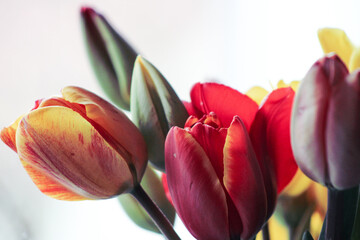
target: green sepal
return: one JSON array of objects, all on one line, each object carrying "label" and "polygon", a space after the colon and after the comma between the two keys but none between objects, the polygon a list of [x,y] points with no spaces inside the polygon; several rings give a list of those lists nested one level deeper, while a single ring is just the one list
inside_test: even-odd
[{"label": "green sepal", "polygon": [[164,145],[166,136],[171,127],[176,126],[183,127],[188,116],[188,114],[182,102],[164,77],[151,63],[140,56],[138,56],[135,62],[132,79],[131,92],[131,113],[133,118],[133,122],[137,125],[143,135],[147,145],[149,161],[154,166],[160,170],[165,172],[164,149]]},{"label": "green sepal", "polygon": [[[141,185],[145,191],[150,197],[158,206],[169,220],[171,224],[174,224],[175,216],[175,211],[173,207],[169,201],[168,201],[164,191],[162,183],[160,178],[150,166],[148,166],[142,179]],[[148,214],[136,200],[132,195],[128,194],[123,194],[118,197],[119,201],[124,210],[129,217],[134,223],[143,228],[160,234],[159,230],[153,222],[151,218]]]},{"label": "green sepal", "polygon": [[104,91],[111,101],[121,108],[128,110],[130,109],[130,96],[131,78],[134,62],[138,53],[114,30],[114,29],[102,15],[94,11],[92,8],[81,8],[81,17],[83,30],[83,34],[85,41],[90,62],[97,78]]},{"label": "green sepal", "polygon": [[309,231],[305,231],[302,236],[302,240],[314,240],[312,236]]}]

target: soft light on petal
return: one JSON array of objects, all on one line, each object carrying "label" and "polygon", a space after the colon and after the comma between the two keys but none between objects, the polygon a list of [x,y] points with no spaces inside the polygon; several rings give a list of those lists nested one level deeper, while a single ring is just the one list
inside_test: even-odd
[{"label": "soft light on petal", "polygon": [[106,101],[94,94],[84,89],[77,87],[66,87],[62,89],[62,93],[65,100],[72,103],[84,105],[86,110],[86,116],[82,116],[89,119],[96,129],[115,149],[117,151],[131,164],[135,165],[138,181],[140,181],[147,165],[143,163],[147,162],[146,149],[146,145],[142,136],[136,127],[128,118],[124,113]]},{"label": "soft light on petal", "polygon": [[332,28],[324,28],[318,30],[318,37],[323,50],[325,54],[332,53],[330,52],[335,52],[342,60],[346,65],[347,66],[349,66],[351,56],[354,49],[354,47],[344,31],[340,29]]},{"label": "soft light on petal", "polygon": [[232,121],[233,117],[236,115],[240,117],[244,123],[248,130],[249,130],[258,108],[256,102],[249,97],[241,93],[236,90],[221,84],[213,83],[198,83],[193,86],[190,94],[192,102],[195,108],[201,111],[206,114],[213,112],[218,115],[223,127],[228,127]]},{"label": "soft light on petal", "polygon": [[28,164],[42,172],[46,172],[46,175],[66,188],[71,191],[86,198],[96,199],[101,198],[108,198],[116,195],[128,190],[133,184],[133,177],[126,162],[104,139],[92,125],[76,112],[68,108],[60,107],[48,107],[38,109],[31,112],[22,119],[19,125],[16,135],[16,144],[19,157]]},{"label": "soft light on petal", "polygon": [[81,200],[86,200],[89,198],[86,198],[75,193],[65,187],[50,177],[46,175],[46,173],[37,169],[26,162],[25,161],[21,161],[25,170],[26,170],[32,180],[42,193],[53,198],[60,200],[74,201]]},{"label": "soft light on petal", "polygon": [[8,127],[6,127],[1,130],[0,137],[3,142],[13,150],[16,152],[17,152],[16,143],[16,132],[20,121],[23,117],[23,115],[22,115],[13,123]]},{"label": "soft light on petal", "polygon": [[237,209],[242,223],[243,229],[241,235],[241,239],[249,239],[260,230],[266,219],[267,213],[267,200],[263,177],[246,129],[244,125],[238,117],[235,117],[229,128],[224,149],[224,185]]},{"label": "soft light on petal", "polygon": [[[196,239],[203,240],[208,240],[229,239],[228,221],[226,199],[225,193],[210,161],[205,152],[192,136],[185,130],[175,127],[170,130],[165,143],[165,148],[166,170],[169,189],[175,207],[180,217],[188,229]],[[195,214],[194,209],[200,214]]]}]

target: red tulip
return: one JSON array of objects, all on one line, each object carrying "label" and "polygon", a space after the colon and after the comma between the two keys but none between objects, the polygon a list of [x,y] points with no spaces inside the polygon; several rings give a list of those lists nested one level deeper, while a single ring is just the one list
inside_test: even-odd
[{"label": "red tulip", "polygon": [[277,193],[282,190],[295,174],[297,167],[293,159],[290,143],[290,113],[294,92],[289,88],[278,89],[272,92],[260,108],[253,100],[235,90],[220,84],[207,83],[205,84],[196,84],[191,91],[192,102],[185,105],[189,113],[196,115],[189,117],[184,129],[176,127],[170,130],[165,143],[165,155],[167,179],[170,193],[176,210],[191,233],[198,239],[247,239],[255,235],[272,213],[276,202]]},{"label": "red tulip", "polygon": [[301,83],[295,101],[292,115],[291,132],[292,144],[297,163],[303,172],[312,179],[327,186],[331,186],[338,189],[343,189],[353,187],[360,183],[360,152],[359,148],[360,138],[360,86],[360,70],[355,71],[349,75],[345,65],[337,55],[331,55],[323,58],[316,62],[309,71]]}]

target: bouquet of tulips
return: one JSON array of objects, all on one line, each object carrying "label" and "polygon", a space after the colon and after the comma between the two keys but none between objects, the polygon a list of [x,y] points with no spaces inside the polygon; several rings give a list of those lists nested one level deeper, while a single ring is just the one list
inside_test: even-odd
[{"label": "bouquet of tulips", "polygon": [[111,103],[80,87],[69,86],[62,89],[61,96],[37,100],[33,109],[20,117],[12,124],[1,131],[1,140],[19,155],[20,161],[35,184],[45,194],[58,200],[93,200],[117,197],[129,217],[140,227],[163,234],[166,239],[180,239],[172,226],[177,213],[191,234],[198,240],[279,239],[345,239],[360,240],[360,202],[359,198],[360,164],[360,49],[354,46],[342,30],[336,29],[321,29],[318,33],[323,50],[327,55],[316,62],[300,82],[294,81],[289,84],[280,81],[276,89],[269,92],[260,87],[253,87],[244,94],[228,86],[213,82],[195,83],[190,92],[190,102],[182,101],[165,78],[153,64],[141,56],[120,36],[103,16],[90,8],[85,7],[80,10],[88,56],[96,76]]}]

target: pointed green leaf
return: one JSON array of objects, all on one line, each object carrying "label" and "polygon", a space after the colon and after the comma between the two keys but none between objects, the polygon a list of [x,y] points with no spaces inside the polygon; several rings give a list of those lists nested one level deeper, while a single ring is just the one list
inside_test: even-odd
[{"label": "pointed green leaf", "polygon": [[[168,201],[164,191],[162,183],[160,178],[149,165],[146,170],[143,178],[141,184],[146,193],[147,192],[151,199],[155,202],[172,224],[174,223],[175,217],[175,211],[173,207],[169,201]],[[135,199],[132,195],[128,194],[124,194],[117,197],[120,203],[127,214],[137,225],[145,229],[155,232],[160,233],[160,232],[148,214],[142,207]]]},{"label": "pointed green leaf", "polygon": [[95,74],[101,86],[109,98],[118,106],[128,111],[130,107],[130,97],[131,77],[133,69],[133,65],[137,55],[136,51],[121,37],[101,14],[99,14],[90,8],[83,7],[81,10],[81,17],[85,42],[87,47],[88,55]]},{"label": "pointed green leaf", "polygon": [[161,73],[149,62],[140,56],[138,56],[135,62],[132,80],[131,93],[131,112],[134,122],[139,128],[144,137],[147,144],[149,160],[153,165],[162,171],[165,169],[164,156],[164,144],[166,136],[172,126],[178,126],[183,127],[188,116],[188,114],[182,102],[178,97],[170,85]]},{"label": "pointed green leaf", "polygon": [[302,236],[302,240],[314,240],[312,236],[309,231],[305,231]]}]

